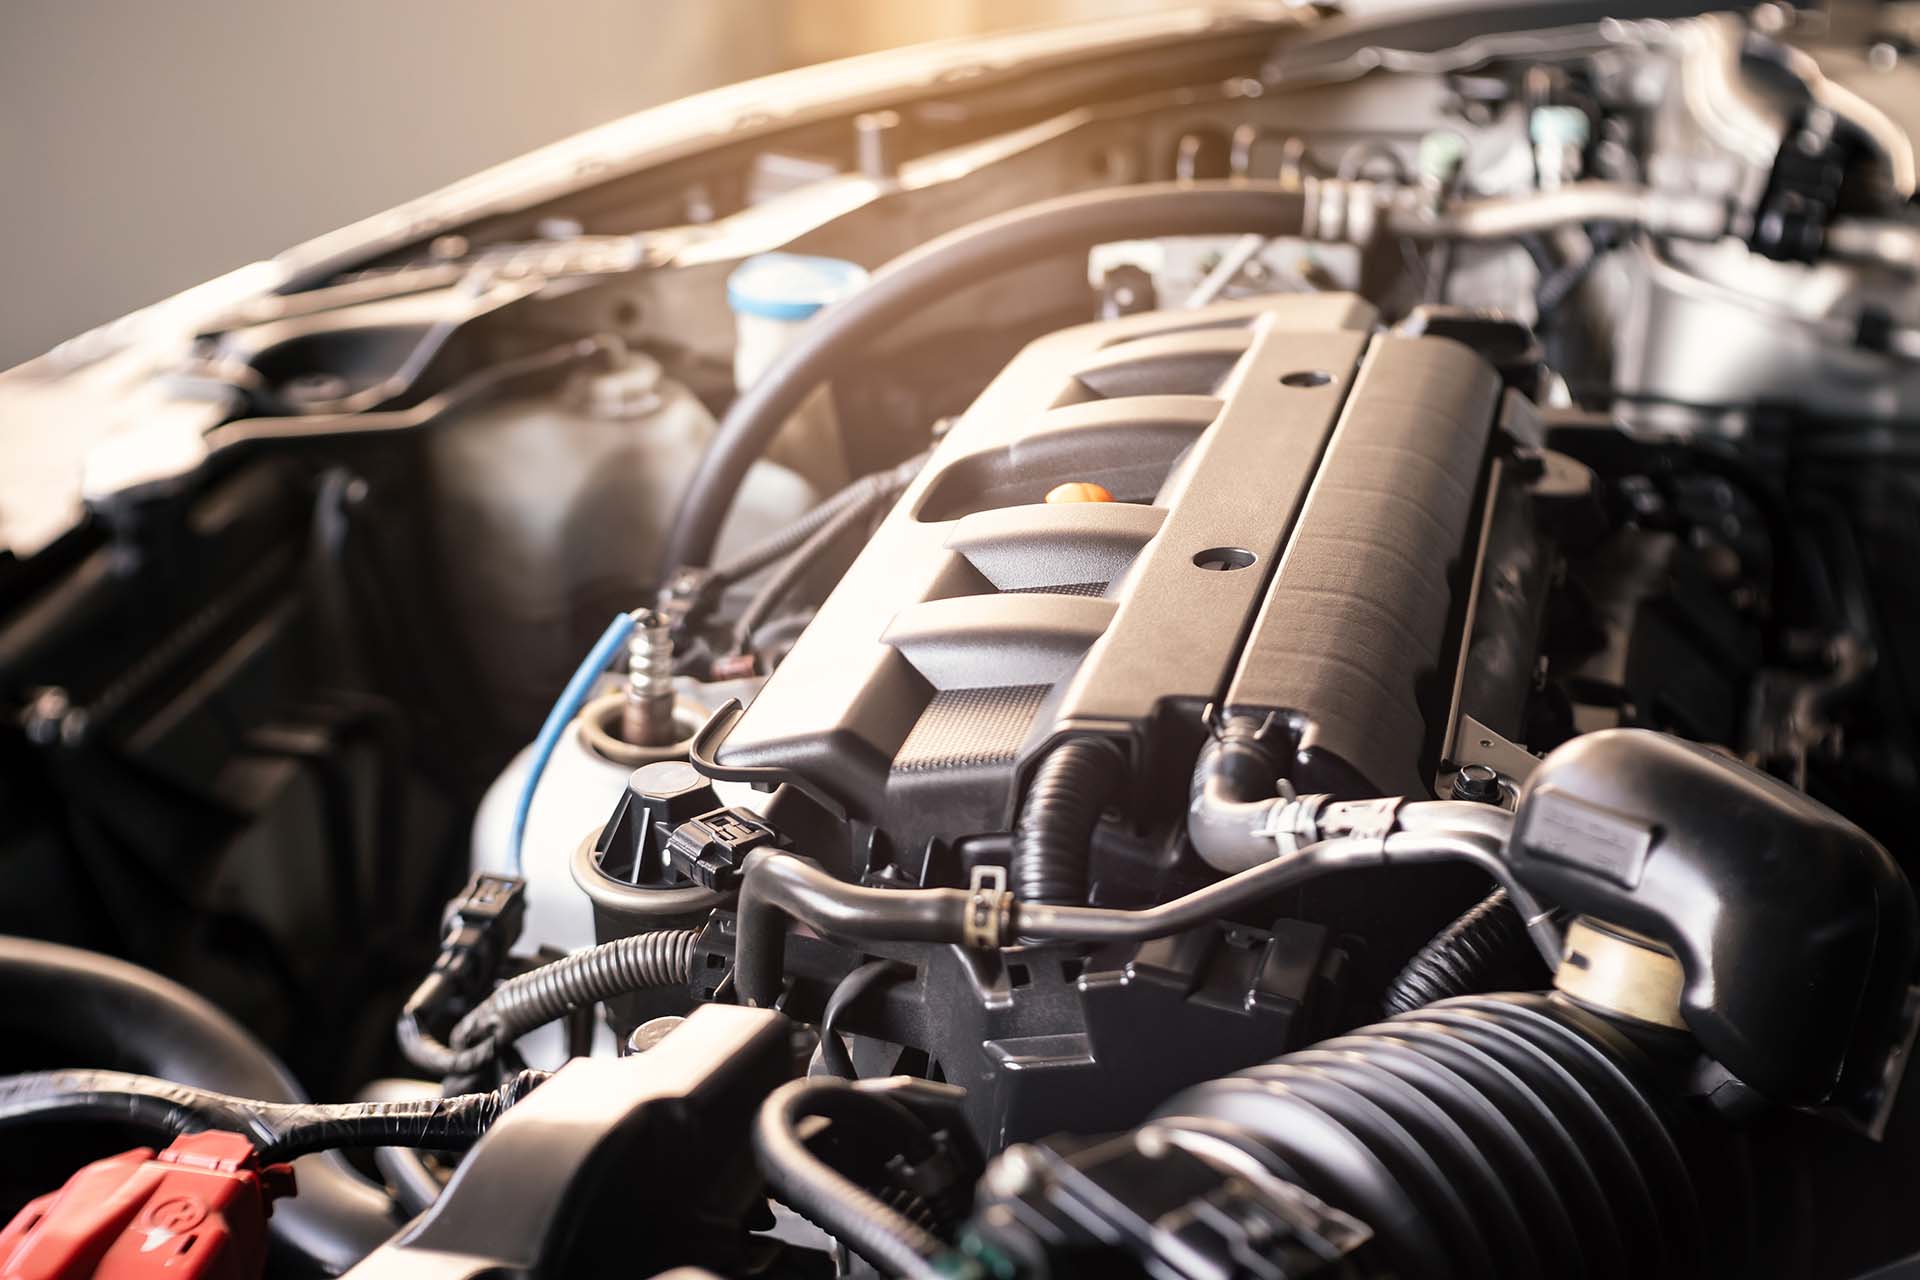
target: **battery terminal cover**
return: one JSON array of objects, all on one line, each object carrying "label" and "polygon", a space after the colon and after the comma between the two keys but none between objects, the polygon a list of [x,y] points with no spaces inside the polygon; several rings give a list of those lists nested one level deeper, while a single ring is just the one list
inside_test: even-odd
[{"label": "battery terminal cover", "polygon": [[137,1277],[166,1277],[175,1280],[256,1280],[263,1272],[267,1249],[267,1221],[274,1199],[295,1193],[293,1168],[283,1164],[260,1166],[251,1141],[240,1133],[208,1131],[177,1137],[167,1149],[138,1148],[94,1162],[77,1172],[58,1190],[31,1201],[0,1232],[0,1280],[132,1280]]}]

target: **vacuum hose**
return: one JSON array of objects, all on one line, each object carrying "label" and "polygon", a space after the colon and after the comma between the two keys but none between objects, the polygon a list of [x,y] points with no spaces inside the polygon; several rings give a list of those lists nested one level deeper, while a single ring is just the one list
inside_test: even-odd
[{"label": "vacuum hose", "polygon": [[1092,836],[1102,813],[1116,795],[1125,770],[1125,761],[1117,747],[1102,738],[1083,738],[1066,742],[1053,749],[1037,768],[1024,799],[1014,841],[1011,876],[1016,897],[1020,902],[1083,905],[1089,897],[1088,864]]},{"label": "vacuum hose", "polygon": [[730,407],[686,490],[663,554],[662,570],[705,565],[746,472],[809,394],[853,361],[867,359],[870,344],[926,309],[929,302],[1014,269],[1109,242],[1166,236],[1250,233],[1277,236],[1300,231],[1306,205],[1301,191],[1267,183],[1194,182],[1145,184],[1074,194],[1034,204],[957,229],[889,262],[863,290],[820,313],[801,338]]},{"label": "vacuum hose", "polygon": [[946,1248],[936,1236],[821,1160],[800,1137],[800,1124],[809,1118],[848,1119],[856,1123],[892,1120],[900,1104],[851,1082],[828,1076],[791,1081],[773,1092],[762,1106],[752,1134],[755,1156],[773,1192],[784,1203],[840,1240],[847,1248],[886,1275],[921,1280],[935,1280],[943,1274],[931,1261]]},{"label": "vacuum hose", "polygon": [[1227,718],[1200,751],[1191,780],[1187,827],[1188,838],[1202,860],[1222,872],[1237,872],[1273,859],[1277,849],[1269,829],[1272,812],[1286,801],[1277,786],[1285,768],[1285,749],[1271,738],[1272,716],[1233,715]]}]

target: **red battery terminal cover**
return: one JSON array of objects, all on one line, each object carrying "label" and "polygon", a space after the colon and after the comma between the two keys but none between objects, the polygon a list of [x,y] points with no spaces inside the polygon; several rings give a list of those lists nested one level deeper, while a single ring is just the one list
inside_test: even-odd
[{"label": "red battery terminal cover", "polygon": [[268,1248],[266,1223],[274,1199],[295,1192],[290,1165],[260,1166],[251,1142],[239,1133],[209,1131],[178,1137],[162,1152],[142,1147],[92,1163],[73,1175],[62,1188],[28,1203],[0,1233],[0,1280],[259,1280]]}]

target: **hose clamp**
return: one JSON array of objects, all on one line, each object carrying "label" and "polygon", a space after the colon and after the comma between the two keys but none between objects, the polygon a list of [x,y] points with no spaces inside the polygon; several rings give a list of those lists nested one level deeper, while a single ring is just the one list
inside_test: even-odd
[{"label": "hose clamp", "polygon": [[999,865],[977,865],[971,871],[963,927],[962,944],[970,949],[993,950],[1003,945],[1014,897],[1007,887],[1008,869]]},{"label": "hose clamp", "polygon": [[1323,836],[1337,836],[1375,845],[1380,854],[1384,855],[1386,837],[1397,828],[1403,797],[1382,797],[1368,800],[1338,802],[1327,805],[1321,816],[1320,826]]}]

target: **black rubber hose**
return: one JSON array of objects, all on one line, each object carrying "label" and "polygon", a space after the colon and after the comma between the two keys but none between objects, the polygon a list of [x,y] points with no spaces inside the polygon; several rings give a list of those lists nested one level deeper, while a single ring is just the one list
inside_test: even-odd
[{"label": "black rubber hose", "polygon": [[1389,1017],[1457,996],[1540,985],[1547,975],[1521,917],[1502,888],[1495,890],[1429,941],[1403,968],[1390,985],[1383,1002],[1384,1011]]},{"label": "black rubber hose", "polygon": [[[132,1070],[203,1088],[272,1102],[303,1103],[306,1095],[286,1068],[241,1026],[201,997],[151,971],[96,953],[21,938],[0,936],[0,1042],[30,1048],[44,1060],[50,1057]],[[337,1154],[306,1158],[295,1166],[301,1194],[277,1208],[270,1223],[276,1242],[328,1273],[341,1273],[389,1239],[402,1224],[387,1192],[360,1176]]]},{"label": "black rubber hose", "polygon": [[958,889],[882,889],[844,883],[810,861],[771,849],[752,852],[743,866],[736,918],[737,938],[733,984],[743,1004],[772,1008],[783,988],[785,936],[791,919],[798,919],[822,934],[860,939],[959,943],[964,937],[969,893]]},{"label": "black rubber hose", "polygon": [[90,1069],[66,1069],[0,1077],[0,1126],[58,1121],[110,1122],[169,1137],[212,1129],[243,1133],[251,1140],[263,1164],[279,1162],[314,1153],[344,1149],[401,1146],[453,1151],[469,1149],[506,1110],[549,1077],[546,1072],[522,1071],[495,1090],[475,1094],[396,1101],[331,1104],[265,1102],[192,1087],[146,1075]]},{"label": "black rubber hose", "polygon": [[1278,782],[1285,767],[1287,753],[1271,732],[1277,717],[1236,715],[1226,719],[1200,750],[1191,779],[1186,825],[1188,837],[1201,859],[1219,871],[1236,872],[1272,859],[1279,851],[1275,840],[1267,829],[1272,810],[1278,802]]},{"label": "black rubber hose", "polygon": [[426,1029],[424,1001],[410,1000],[398,1026],[403,1053],[418,1067],[443,1077],[473,1074],[492,1062],[502,1047],[576,1009],[634,991],[688,984],[692,977],[698,930],[664,930],[630,936],[578,952],[509,979],[473,1008],[453,1029],[451,1046],[441,1042]]},{"label": "black rubber hose", "polygon": [[[1323,840],[1150,908],[1132,909],[1032,903],[993,904],[972,926],[1001,939],[1097,943],[1152,940],[1200,927],[1326,874],[1354,869],[1464,861],[1500,878],[1509,876],[1496,840],[1482,831],[1395,831],[1383,839],[1346,837]],[[738,901],[735,988],[743,1004],[772,1008],[783,990],[785,936],[790,920],[799,920],[820,934],[852,940],[931,942],[980,945],[969,938],[969,915],[979,905],[973,892],[957,889],[882,889],[844,883],[812,862],[788,853],[758,849],[745,861]]]},{"label": "black rubber hose", "polygon": [[839,1024],[847,1009],[858,1002],[871,991],[888,983],[912,975],[912,967],[898,961],[881,959],[867,962],[857,967],[837,984],[825,1007],[818,1026],[819,1044],[816,1053],[817,1069],[809,1075],[825,1075],[848,1079],[857,1078],[857,1073],[846,1044],[839,1032]]},{"label": "black rubber hose", "polygon": [[1301,192],[1269,183],[1200,182],[1144,184],[1075,194],[1033,204],[962,227],[925,244],[883,266],[863,290],[823,311],[794,345],[730,407],[683,496],[662,562],[664,569],[704,565],[748,469],[809,394],[855,360],[864,359],[872,342],[953,292],[1011,270],[1113,241],[1183,235],[1254,233],[1276,236],[1300,231],[1306,206]]},{"label": "black rubber hose", "polygon": [[881,1112],[898,1105],[832,1076],[791,1081],[774,1091],[760,1108],[753,1132],[753,1146],[760,1168],[777,1198],[843,1243],[885,1275],[921,1280],[935,1280],[943,1274],[932,1260],[945,1250],[938,1238],[826,1164],[810,1151],[797,1132],[802,1120],[821,1115],[840,1122],[860,1123],[862,1118],[892,1120]]},{"label": "black rubber hose", "polygon": [[1125,774],[1125,758],[1117,747],[1103,738],[1080,738],[1057,745],[1038,766],[1025,793],[1015,835],[1011,873],[1014,894],[1020,902],[1079,906],[1088,900],[1090,843],[1102,813],[1118,794]]}]

